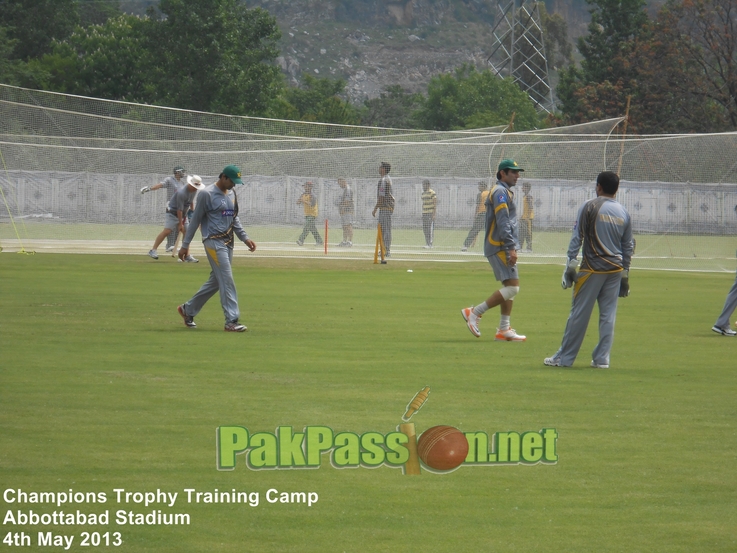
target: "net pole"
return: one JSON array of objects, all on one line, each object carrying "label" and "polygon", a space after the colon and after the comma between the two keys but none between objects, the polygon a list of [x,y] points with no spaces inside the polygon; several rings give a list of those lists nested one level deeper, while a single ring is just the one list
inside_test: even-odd
[{"label": "net pole", "polygon": [[328,220],[326,217],[325,222],[325,229],[324,250],[324,254],[327,255],[328,253]]},{"label": "net pole", "polygon": [[625,115],[624,122],[622,140],[619,159],[618,164],[617,175],[621,177],[621,170],[623,162],[624,149],[625,145],[625,139],[627,132],[631,99],[631,95],[627,96]]}]

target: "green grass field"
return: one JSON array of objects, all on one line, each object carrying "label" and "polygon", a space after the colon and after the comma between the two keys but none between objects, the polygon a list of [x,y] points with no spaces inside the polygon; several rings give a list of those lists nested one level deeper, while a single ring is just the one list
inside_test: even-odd
[{"label": "green grass field", "polygon": [[[25,531],[36,551],[38,531],[76,536],[71,551],[91,550],[78,544],[83,531],[121,532],[123,545],[98,548],[134,552],[379,551],[712,552],[737,550],[737,340],[710,332],[735,275],[633,271],[631,297],[621,300],[610,370],[588,368],[597,330],[592,327],[573,369],[544,368],[542,360],[558,349],[571,297],[559,288],[560,267],[524,266],[511,324],[529,338],[525,344],[493,341],[499,311],[489,312],[481,322],[482,338],[473,338],[460,316],[460,308],[481,301],[497,287],[486,264],[398,263],[381,266],[365,262],[236,258],[235,275],[246,334],[225,333],[217,296],[197,318],[197,330],[186,329],[175,309],[208,277],[208,264],[186,265],[139,256],[25,255],[2,253],[0,257],[0,483],[3,489],[30,492],[105,492],[106,504],[43,505],[10,503],[4,492],[2,538]],[[216,469],[216,427],[224,425],[244,426],[252,433],[318,425],[355,433],[395,431],[408,402],[426,384],[432,388],[427,404],[412,418],[419,432],[442,423],[470,432],[558,430],[558,464],[462,467],[451,473],[407,476],[394,467],[333,469],[326,453],[318,470],[250,470],[241,454],[233,472]],[[7,522],[8,511],[111,513],[107,527],[16,525]],[[184,489],[231,491],[259,492],[260,505],[187,504]],[[189,513],[191,525],[118,525],[113,518],[118,510],[144,512]],[[175,506],[119,504],[112,490],[179,493]],[[319,493],[316,505],[267,502],[269,490]]]}]

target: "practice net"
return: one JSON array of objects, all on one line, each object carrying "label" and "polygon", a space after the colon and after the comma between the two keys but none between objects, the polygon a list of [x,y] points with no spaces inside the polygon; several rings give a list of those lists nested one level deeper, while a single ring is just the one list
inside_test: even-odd
[{"label": "practice net", "polygon": [[[66,95],[0,85],[0,188],[4,205],[0,218],[0,245],[7,251],[101,252],[146,254],[163,225],[166,199],[163,189],[142,195],[140,189],[163,181],[179,164],[210,185],[225,165],[235,164],[242,168],[244,185],[236,187],[242,223],[258,245],[257,255],[373,259],[376,242],[376,220],[373,215],[380,162],[390,162],[395,200],[391,251],[393,260],[483,261],[483,231],[461,252],[473,223],[480,180],[492,186],[499,160],[512,157],[525,169],[515,193],[521,215],[522,183],[530,183],[534,215],[531,250],[520,253],[520,263],[563,263],[575,215],[581,203],[593,197],[595,176],[602,170],[618,171],[622,180],[617,198],[632,215],[637,245],[632,267],[675,270],[734,271],[737,224],[737,133],[685,135],[622,136],[622,118],[533,132],[511,132],[504,128],[443,132],[333,125],[230,116]],[[319,208],[317,228],[322,238],[327,230],[327,250],[308,237],[303,247],[296,244],[306,219],[297,201],[307,180],[312,181]],[[345,178],[354,193],[353,247],[337,247],[342,240],[338,178]],[[427,179],[438,197],[432,247],[427,249],[422,223],[422,182]],[[245,254],[246,248],[236,248],[236,255]]]}]

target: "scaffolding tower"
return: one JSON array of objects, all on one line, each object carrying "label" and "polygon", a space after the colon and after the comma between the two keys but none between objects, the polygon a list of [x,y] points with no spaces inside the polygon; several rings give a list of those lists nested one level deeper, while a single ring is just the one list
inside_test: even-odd
[{"label": "scaffolding tower", "polygon": [[492,31],[494,41],[491,54],[487,57],[487,62],[495,73],[502,78],[511,77],[523,91],[527,93],[539,111],[552,112],[554,108],[544,44],[544,36],[540,20],[539,3],[522,0],[511,0],[508,4],[499,3],[497,7],[496,23]]}]

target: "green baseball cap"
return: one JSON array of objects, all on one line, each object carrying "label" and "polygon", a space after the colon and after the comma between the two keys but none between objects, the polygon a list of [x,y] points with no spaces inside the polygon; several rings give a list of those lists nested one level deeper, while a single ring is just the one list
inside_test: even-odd
[{"label": "green baseball cap", "polygon": [[234,165],[228,165],[223,169],[222,173],[236,184],[242,184],[241,176],[241,172],[240,168]]},{"label": "green baseball cap", "polygon": [[510,170],[523,171],[525,170],[518,166],[517,162],[511,159],[505,159],[500,162],[498,167],[498,171],[507,170],[512,169]]}]

